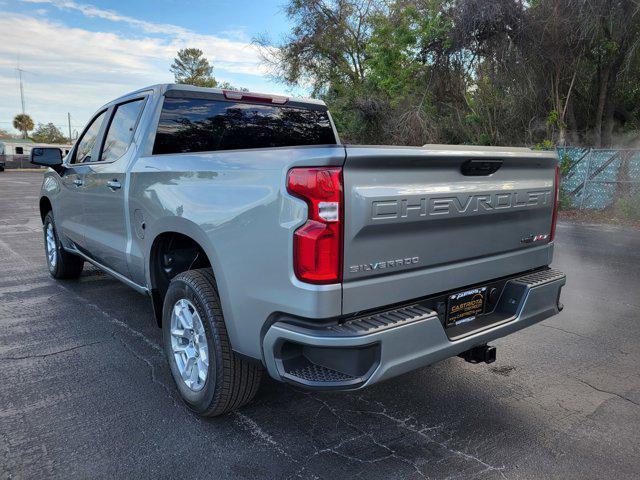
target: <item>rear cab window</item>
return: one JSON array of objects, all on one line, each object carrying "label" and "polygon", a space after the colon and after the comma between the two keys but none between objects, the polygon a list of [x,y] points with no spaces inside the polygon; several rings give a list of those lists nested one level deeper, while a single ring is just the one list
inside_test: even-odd
[{"label": "rear cab window", "polygon": [[165,154],[273,147],[316,145],[336,145],[336,139],[326,108],[309,108],[268,104],[261,104],[204,98],[179,98],[165,97],[160,117],[153,150],[153,154]]},{"label": "rear cab window", "polygon": [[99,161],[106,162],[115,161],[121,157],[127,150],[132,141],[135,130],[144,102],[144,98],[140,98],[121,104],[117,105],[107,132]]}]

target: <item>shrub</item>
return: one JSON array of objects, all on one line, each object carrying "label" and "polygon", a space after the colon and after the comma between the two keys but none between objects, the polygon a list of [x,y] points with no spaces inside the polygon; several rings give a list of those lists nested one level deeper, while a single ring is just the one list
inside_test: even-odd
[{"label": "shrub", "polygon": [[617,201],[616,205],[616,209],[619,215],[625,219],[634,220],[640,220],[640,193],[635,195],[627,198],[623,198]]}]

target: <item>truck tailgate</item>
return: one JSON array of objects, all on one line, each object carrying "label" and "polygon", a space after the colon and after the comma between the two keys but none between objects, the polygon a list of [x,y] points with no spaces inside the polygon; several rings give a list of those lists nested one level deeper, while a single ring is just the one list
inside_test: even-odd
[{"label": "truck tailgate", "polygon": [[470,285],[546,265],[552,260],[552,243],[549,238],[554,206],[556,156],[554,152],[540,152],[522,148],[508,148],[430,145],[421,148],[407,147],[348,147],[343,173],[345,202],[343,314],[377,306],[382,306]]}]

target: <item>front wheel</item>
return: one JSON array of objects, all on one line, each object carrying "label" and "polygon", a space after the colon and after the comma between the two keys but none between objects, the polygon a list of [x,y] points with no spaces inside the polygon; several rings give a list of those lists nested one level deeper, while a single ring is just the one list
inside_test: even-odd
[{"label": "front wheel", "polygon": [[57,279],[69,279],[79,277],[83,269],[84,261],[83,259],[64,250],[60,242],[52,212],[48,212],[45,218],[43,227],[44,233],[45,252],[48,268],[51,276]]},{"label": "front wheel", "polygon": [[229,341],[212,270],[207,268],[183,272],[172,279],[164,300],[162,321],[164,350],[175,382],[182,398],[189,408],[201,415],[211,417],[227,413],[247,403],[255,396],[261,381],[262,367],[237,355],[232,349]]}]

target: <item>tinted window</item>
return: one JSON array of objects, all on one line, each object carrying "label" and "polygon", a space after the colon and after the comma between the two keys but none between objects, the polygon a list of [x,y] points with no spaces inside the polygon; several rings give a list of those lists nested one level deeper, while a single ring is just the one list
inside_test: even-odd
[{"label": "tinted window", "polygon": [[125,153],[129,146],[133,137],[134,131],[140,111],[142,107],[143,99],[140,99],[117,106],[110,125],[107,132],[100,160],[103,161],[113,161],[118,159]]},{"label": "tinted window", "polygon": [[78,144],[73,163],[80,163],[92,161],[91,157],[93,148],[97,139],[106,112],[103,112],[95,118],[92,123],[88,126]]},{"label": "tinted window", "polygon": [[165,98],[154,145],[154,154],[209,151],[252,148],[306,145],[335,144],[335,137],[326,111],[310,110],[302,108],[284,107],[199,99]]}]

